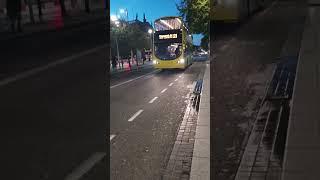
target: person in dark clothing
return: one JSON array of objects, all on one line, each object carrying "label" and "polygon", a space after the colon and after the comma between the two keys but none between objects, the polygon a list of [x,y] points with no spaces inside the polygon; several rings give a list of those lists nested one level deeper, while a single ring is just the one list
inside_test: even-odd
[{"label": "person in dark clothing", "polygon": [[141,55],[142,53],[141,57],[142,55],[142,59],[143,65],[146,59],[145,48],[143,51],[142,49]]},{"label": "person in dark clothing", "polygon": [[124,66],[124,61],[125,60],[121,59],[121,67],[123,70]]},{"label": "person in dark clothing", "polygon": [[43,21],[42,16],[42,1],[41,0],[37,0],[37,4],[39,19],[41,23]]},{"label": "person in dark clothing", "polygon": [[112,66],[115,71],[117,64],[117,59],[115,55],[112,60]]},{"label": "person in dark clothing", "polygon": [[131,54],[128,59],[129,70],[130,68],[131,70],[131,58],[132,60]]},{"label": "person in dark clothing", "polygon": [[21,24],[21,9],[22,3],[21,5],[21,0],[7,0],[6,2],[7,14],[10,20],[12,33],[13,32],[16,32],[16,22],[17,24],[17,28],[18,32],[20,32],[22,31]]}]

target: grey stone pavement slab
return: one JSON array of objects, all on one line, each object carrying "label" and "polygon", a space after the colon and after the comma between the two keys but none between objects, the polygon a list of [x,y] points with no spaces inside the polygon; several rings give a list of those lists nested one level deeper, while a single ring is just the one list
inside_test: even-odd
[{"label": "grey stone pavement slab", "polygon": [[[290,115],[284,163],[283,164],[284,168],[282,174],[282,180],[299,180],[303,179],[308,180],[314,180],[319,179],[320,146],[320,132],[319,119],[320,96],[319,92],[320,76],[319,72],[320,70],[319,61],[320,53],[319,48],[320,37],[319,39],[320,27],[320,1],[313,0],[308,2],[314,5],[309,7],[309,13],[307,18],[301,46],[294,92],[293,97],[292,110]],[[315,4],[319,4],[316,7]]]},{"label": "grey stone pavement slab", "polygon": [[198,119],[196,127],[196,132],[193,153],[191,171],[190,176],[190,180],[210,180],[210,66],[209,61],[206,65],[205,73],[203,80],[203,87],[201,95],[199,112]]}]

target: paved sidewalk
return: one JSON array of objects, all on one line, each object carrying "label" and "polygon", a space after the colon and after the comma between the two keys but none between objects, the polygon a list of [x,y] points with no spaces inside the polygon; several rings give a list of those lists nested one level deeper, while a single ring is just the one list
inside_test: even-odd
[{"label": "paved sidewalk", "polygon": [[141,63],[143,62],[139,62],[139,64],[137,67],[135,60],[134,63],[131,63],[131,69],[129,66],[128,62],[125,60],[123,67],[123,69],[119,63],[117,65],[116,69],[113,69],[111,63],[110,66],[110,72],[111,76],[113,74],[117,74],[117,73],[133,71],[139,70],[139,69],[153,66],[153,62],[151,61],[146,60],[144,64]]},{"label": "paved sidewalk", "polygon": [[319,65],[320,51],[319,40],[320,26],[320,1],[313,0],[313,6],[309,6],[309,12],[304,31],[301,47],[293,96],[292,109],[289,121],[287,139],[285,150],[285,155],[281,180],[299,180],[303,179],[308,180],[315,180],[319,179],[320,145],[320,138],[319,134],[320,130],[319,121],[320,93],[319,95],[320,80]]},{"label": "paved sidewalk", "polygon": [[105,18],[105,10],[102,5],[93,5],[89,14],[79,7],[71,8],[71,5],[67,3],[66,6],[68,16],[64,18],[61,18],[60,7],[51,3],[46,3],[42,9],[43,14],[42,21],[39,20],[38,15],[38,10],[36,6],[37,5],[33,5],[33,10],[34,14],[35,24],[32,24],[30,20],[29,11],[27,7],[22,13],[22,24],[23,32],[19,33],[10,33],[10,26],[7,17],[1,13],[0,20],[0,40],[9,40],[14,38],[18,38],[36,33],[48,31],[54,31],[66,28],[70,28],[80,26],[86,24],[97,22],[102,22]]},{"label": "paved sidewalk", "polygon": [[200,102],[198,119],[196,123],[196,129],[193,153],[192,159],[192,163],[190,176],[190,180],[210,180],[210,61],[207,61],[206,67],[204,75]]}]

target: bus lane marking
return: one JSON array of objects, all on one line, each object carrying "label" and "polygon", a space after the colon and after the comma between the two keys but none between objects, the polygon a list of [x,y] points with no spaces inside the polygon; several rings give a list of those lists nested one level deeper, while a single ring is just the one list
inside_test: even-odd
[{"label": "bus lane marking", "polygon": [[133,115],[128,121],[131,122],[132,121],[144,111],[141,109]]},{"label": "bus lane marking", "polygon": [[151,77],[151,74],[155,73],[160,71],[161,70],[157,70],[153,71],[144,75],[131,79],[124,82],[122,82],[118,84],[111,86],[110,85],[110,89],[123,85],[138,79],[145,77]]},{"label": "bus lane marking", "polygon": [[158,99],[158,97],[154,97],[153,99],[149,101],[150,105],[152,103],[157,99]]},{"label": "bus lane marking", "polygon": [[177,81],[178,81],[178,77],[177,79],[174,80]]},{"label": "bus lane marking", "polygon": [[173,84],[174,83],[170,83],[169,86],[172,86]]}]

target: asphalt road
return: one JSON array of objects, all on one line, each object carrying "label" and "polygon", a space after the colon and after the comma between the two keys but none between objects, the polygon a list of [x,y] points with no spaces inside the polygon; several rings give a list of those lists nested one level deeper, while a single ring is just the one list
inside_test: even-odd
[{"label": "asphalt road", "polygon": [[[107,179],[106,171],[94,171],[96,167],[105,161],[107,145],[107,121],[108,117],[107,110],[108,105],[107,97],[106,72],[108,68],[106,58],[107,47],[102,46],[105,42],[105,27],[100,23],[58,32],[45,33],[6,42],[2,42],[1,61],[0,100],[1,128],[1,159],[3,167],[1,169],[1,179],[19,180],[24,179],[40,180],[47,179],[53,180],[76,177],[86,173],[90,164],[94,164],[92,171],[88,171],[88,175],[95,176],[91,173],[98,173],[101,179]],[[61,58],[72,57],[61,62]],[[93,48],[97,48],[90,52],[83,53]],[[61,64],[54,64],[59,60]],[[43,66],[52,63],[47,67]]]},{"label": "asphalt road", "polygon": [[70,56],[97,46],[105,44],[107,41],[106,22],[97,22],[74,28],[67,27],[60,30],[47,32],[45,31],[34,34],[8,40],[1,41],[0,46],[1,51],[0,52],[1,57],[0,62],[0,79],[16,74],[16,73],[47,64],[48,62],[52,62],[58,59]]},{"label": "asphalt road", "polygon": [[[197,62],[184,71],[157,71],[150,66],[136,71],[113,74],[110,81],[111,88],[107,86],[106,80],[108,65],[105,42],[105,25],[100,23],[57,32],[40,33],[36,35],[1,43],[0,90],[1,137],[2,147],[1,159],[3,163],[1,179],[19,180],[24,179],[40,180],[47,179],[51,180],[64,179],[99,180],[108,178],[106,167],[108,161],[107,146],[111,135],[115,135],[112,140],[110,149],[111,179],[156,179],[160,177],[168,159],[176,137],[177,129],[183,117],[189,93],[204,66],[204,62]],[[110,89],[110,118],[107,113],[108,109],[107,93]],[[141,109],[141,113],[129,123],[128,119]],[[107,127],[110,122],[110,134]],[[155,96],[153,103],[149,103]]]},{"label": "asphalt road", "polygon": [[138,180],[161,179],[176,138],[177,131],[184,114],[187,103],[188,95],[194,88],[194,82],[203,75],[201,71],[205,66],[204,62],[196,62],[184,71],[178,70],[171,70],[159,71],[152,68],[147,68],[138,72],[126,74],[125,76],[111,78],[110,87],[110,162],[111,166],[110,171],[111,173],[110,178],[115,180],[136,179]]}]

